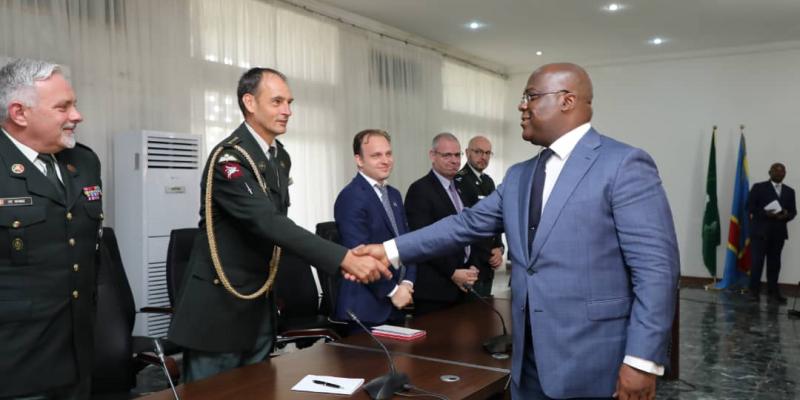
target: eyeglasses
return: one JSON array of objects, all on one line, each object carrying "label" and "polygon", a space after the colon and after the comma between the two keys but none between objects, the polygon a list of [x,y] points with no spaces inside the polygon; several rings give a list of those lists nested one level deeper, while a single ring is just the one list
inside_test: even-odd
[{"label": "eyeglasses", "polygon": [[444,159],[460,158],[461,157],[463,153],[461,152],[447,153],[443,153],[436,151],[433,152]]},{"label": "eyeglasses", "polygon": [[572,92],[566,90],[560,90],[556,91],[541,93],[530,93],[526,92],[522,94],[521,103],[528,103],[537,99],[542,96],[555,94],[566,93],[568,94]]},{"label": "eyeglasses", "polygon": [[490,157],[494,154],[493,153],[492,151],[484,151],[480,149],[467,149],[470,151],[479,156],[485,156]]}]

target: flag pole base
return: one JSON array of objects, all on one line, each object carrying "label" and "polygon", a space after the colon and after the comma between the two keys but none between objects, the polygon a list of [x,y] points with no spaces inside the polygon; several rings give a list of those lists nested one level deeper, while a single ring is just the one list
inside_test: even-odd
[{"label": "flag pole base", "polygon": [[714,277],[711,283],[704,285],[704,290],[707,291],[719,291],[722,290],[716,287],[717,283],[717,279]]}]

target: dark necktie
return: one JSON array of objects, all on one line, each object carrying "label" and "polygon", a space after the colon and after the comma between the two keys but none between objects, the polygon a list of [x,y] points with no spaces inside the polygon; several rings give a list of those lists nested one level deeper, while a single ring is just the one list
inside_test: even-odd
[{"label": "dark necktie", "polygon": [[[450,181],[448,188],[448,192],[452,202],[457,212],[457,213],[461,213],[464,209],[463,204],[459,195],[456,187],[454,181]],[[471,248],[469,245],[464,248],[465,256],[465,261],[468,259],[471,253]]]},{"label": "dark necktie", "polygon": [[269,156],[268,160],[271,166],[275,173],[279,188],[280,187],[279,166],[277,154],[277,146],[269,146]]},{"label": "dark necktie", "polygon": [[531,193],[529,216],[528,247],[530,248],[538,228],[541,216],[543,199],[543,189],[546,177],[546,171],[545,166],[548,159],[553,155],[553,151],[546,147],[539,155],[533,178]]},{"label": "dark necktie", "polygon": [[[396,237],[400,235],[394,214],[389,197],[388,189],[385,185],[375,184],[375,187],[377,187],[381,194],[381,202],[385,211],[386,212],[392,226],[395,236]],[[402,282],[405,276],[406,272],[406,268],[404,265],[400,265],[398,273],[398,278],[397,282]]]},{"label": "dark necktie", "polygon": [[43,162],[46,166],[46,171],[45,175],[48,180],[53,184],[61,200],[66,200],[65,191],[64,187],[62,183],[59,179],[56,171],[56,167],[54,159],[52,155],[42,153],[37,156],[38,159]]}]

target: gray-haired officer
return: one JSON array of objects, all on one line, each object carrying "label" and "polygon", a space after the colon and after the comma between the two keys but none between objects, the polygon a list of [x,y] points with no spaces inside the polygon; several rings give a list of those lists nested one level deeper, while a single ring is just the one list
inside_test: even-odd
[{"label": "gray-haired officer", "polygon": [[103,218],[101,196],[100,164],[97,156],[88,147],[75,143],[75,128],[82,118],[76,107],[76,95],[57,64],[22,59],[13,61],[0,69],[0,170],[0,321],[0,399],[88,399],[90,395],[96,280],[95,262]]}]

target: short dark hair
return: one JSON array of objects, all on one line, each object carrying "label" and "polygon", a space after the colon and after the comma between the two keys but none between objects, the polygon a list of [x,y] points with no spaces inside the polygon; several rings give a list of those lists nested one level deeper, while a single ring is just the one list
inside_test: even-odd
[{"label": "short dark hair", "polygon": [[289,83],[286,76],[282,73],[274,69],[260,67],[256,67],[250,69],[243,74],[238,82],[237,93],[238,105],[244,117],[246,114],[247,110],[242,99],[245,94],[251,94],[256,96],[258,91],[258,87],[263,77],[268,74],[276,75],[285,82]]},{"label": "short dark hair", "polygon": [[354,155],[362,155],[362,145],[369,137],[376,136],[381,136],[385,138],[391,144],[391,137],[386,131],[378,129],[365,129],[356,134],[353,141],[353,149]]}]

